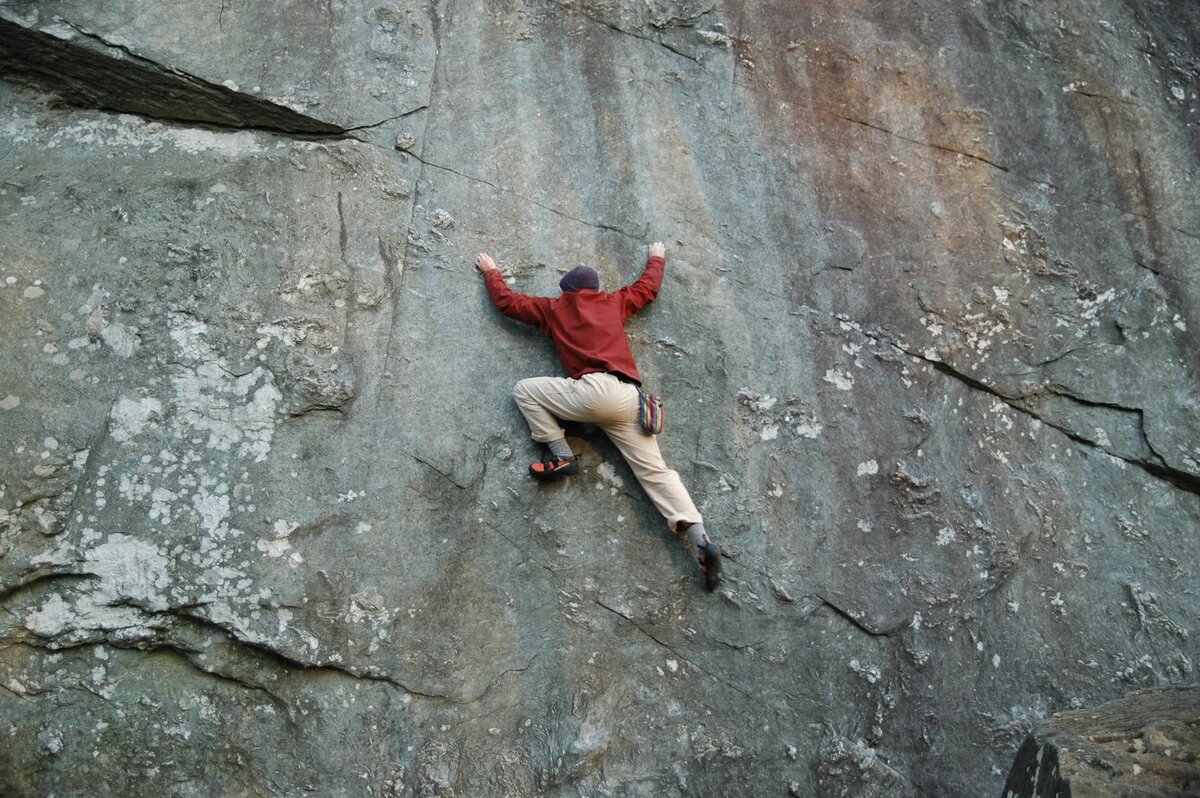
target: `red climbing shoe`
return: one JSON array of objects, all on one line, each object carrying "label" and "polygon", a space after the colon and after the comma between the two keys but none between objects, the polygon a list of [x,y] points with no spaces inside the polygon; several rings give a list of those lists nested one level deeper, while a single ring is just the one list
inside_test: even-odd
[{"label": "red climbing shoe", "polygon": [[706,589],[710,592],[716,590],[722,580],[720,548],[714,543],[709,541],[698,547],[699,567],[705,578]]},{"label": "red climbing shoe", "polygon": [[578,460],[576,456],[565,459],[558,458],[548,453],[543,460],[530,464],[529,471],[531,476],[540,481],[555,481],[564,477],[572,475],[578,472],[579,468]]}]

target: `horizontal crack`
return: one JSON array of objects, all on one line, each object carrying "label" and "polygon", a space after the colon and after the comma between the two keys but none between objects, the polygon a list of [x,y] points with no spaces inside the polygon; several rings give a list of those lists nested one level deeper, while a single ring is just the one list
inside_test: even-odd
[{"label": "horizontal crack", "polygon": [[1085,91],[1077,87],[1072,88],[1068,88],[1069,92],[1084,97],[1125,104],[1137,107],[1141,107],[1141,105],[1135,101],[1130,99],[1110,96],[1101,93]]},{"label": "horizontal crack", "polygon": [[53,582],[74,581],[85,581],[100,579],[99,575],[86,572],[47,570],[37,570],[28,575],[23,579],[10,586],[5,586],[0,592],[0,602],[5,602],[20,592],[29,591],[39,586]]},{"label": "horizontal crack", "polygon": [[[68,647],[74,649],[93,649],[103,645],[126,651],[163,653],[180,658],[198,671],[218,680],[236,685],[244,689],[264,693],[272,703],[283,711],[291,724],[289,706],[285,700],[269,688],[239,675],[213,669],[197,659],[200,651],[172,641],[157,641],[147,647],[144,643],[128,644],[106,640],[102,642],[86,642]],[[62,645],[48,650],[46,646],[25,640],[14,642],[29,649],[61,651]],[[103,693],[91,688],[86,688],[88,692],[107,700]],[[50,690],[40,690],[29,694],[39,695],[51,692]]]},{"label": "horizontal crack", "polygon": [[536,655],[519,667],[508,667],[492,676],[476,693],[459,697],[441,693],[418,690],[375,667],[359,668],[327,661],[310,663],[260,643],[241,637],[236,631],[219,622],[195,613],[183,611],[188,608],[177,608],[169,612],[175,618],[217,631],[226,642],[273,663],[274,667],[285,672],[289,670],[301,670],[308,673],[325,673],[388,684],[401,690],[410,695],[431,700],[443,701],[456,705],[468,705],[479,701],[497,682],[508,674],[525,672],[537,659]]},{"label": "horizontal crack", "polygon": [[1051,394],[1064,398],[1083,406],[1099,408],[1134,414],[1144,418],[1144,411],[1140,408],[1127,407],[1116,403],[1089,399],[1079,396],[1060,386],[1055,386],[1050,389]]},{"label": "horizontal crack", "polygon": [[34,30],[0,16],[0,75],[54,92],[72,106],[139,115],[172,123],[205,124],[221,128],[245,129],[312,138],[344,138],[348,133],[343,127],[298,113],[291,109],[154,62],[69,23],[82,40],[121,52],[120,59],[96,48]]},{"label": "horizontal crack", "polygon": [[411,688],[402,682],[374,668],[364,669],[327,662],[308,662],[285,654],[262,643],[246,639],[238,634],[236,630],[202,615],[180,609],[168,612],[175,618],[217,631],[230,644],[246,649],[274,663],[282,671],[298,670],[310,673],[328,673],[389,684],[413,695],[431,699],[446,700],[452,703],[461,703],[446,695],[424,692]]}]

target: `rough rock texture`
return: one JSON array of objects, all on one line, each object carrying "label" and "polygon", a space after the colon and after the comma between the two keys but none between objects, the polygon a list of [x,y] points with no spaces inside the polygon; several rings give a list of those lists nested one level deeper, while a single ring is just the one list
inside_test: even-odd
[{"label": "rough rock texture", "polygon": [[1062,713],[1045,722],[1023,743],[1004,789],[1004,798],[1067,798],[1135,796],[1147,798],[1181,798],[1200,794],[1200,687],[1144,690],[1093,709]]},{"label": "rough rock texture", "polygon": [[[999,795],[1019,744],[1049,714],[1197,679],[1200,539],[1200,102],[1200,5],[1176,2],[838,2],[650,0],[84,2],[0,1],[0,619],[0,793],[8,795],[735,795],[900,796]],[[608,287],[634,278],[651,240],[670,246],[664,292],[629,328],[644,376],[670,403],[665,447],[730,556],[724,592],[705,595],[686,548],[668,534],[612,447],[591,429],[571,430],[585,467],[570,483],[539,489],[523,475],[534,448],[507,391],[519,377],[557,372],[551,349],[533,332],[492,312],[471,261],[490,250],[520,291],[551,294],[563,269],[592,262]]]}]

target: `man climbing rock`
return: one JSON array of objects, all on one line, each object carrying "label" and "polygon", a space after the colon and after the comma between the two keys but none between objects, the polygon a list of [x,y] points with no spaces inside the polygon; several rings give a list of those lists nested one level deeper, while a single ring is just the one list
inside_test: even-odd
[{"label": "man climbing rock", "polygon": [[536,377],[519,381],[512,393],[530,428],[534,440],[547,446],[543,458],[529,467],[530,475],[541,481],[552,481],[577,473],[580,464],[567,443],[561,421],[590,422],[601,428],[619,449],[643,488],[675,534],[687,530],[709,592],[721,582],[720,548],[709,539],[700,515],[676,471],[665,466],[655,435],[644,434],[638,422],[640,376],[623,327],[628,318],[657,297],[665,267],[665,246],[658,241],[651,245],[643,273],[635,282],[612,293],[601,292],[597,272],[586,266],[576,266],[560,280],[560,297],[532,297],[510,290],[488,253],[479,253],[475,264],[484,277],[491,300],[503,314],[538,328],[553,344],[568,377]]}]

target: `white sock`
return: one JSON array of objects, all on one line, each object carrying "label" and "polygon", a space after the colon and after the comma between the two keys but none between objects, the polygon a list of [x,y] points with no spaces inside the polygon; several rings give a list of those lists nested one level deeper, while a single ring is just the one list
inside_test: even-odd
[{"label": "white sock", "polygon": [[565,438],[560,438],[556,440],[548,442],[547,445],[552,455],[560,459],[568,459],[574,456],[572,451]]}]

